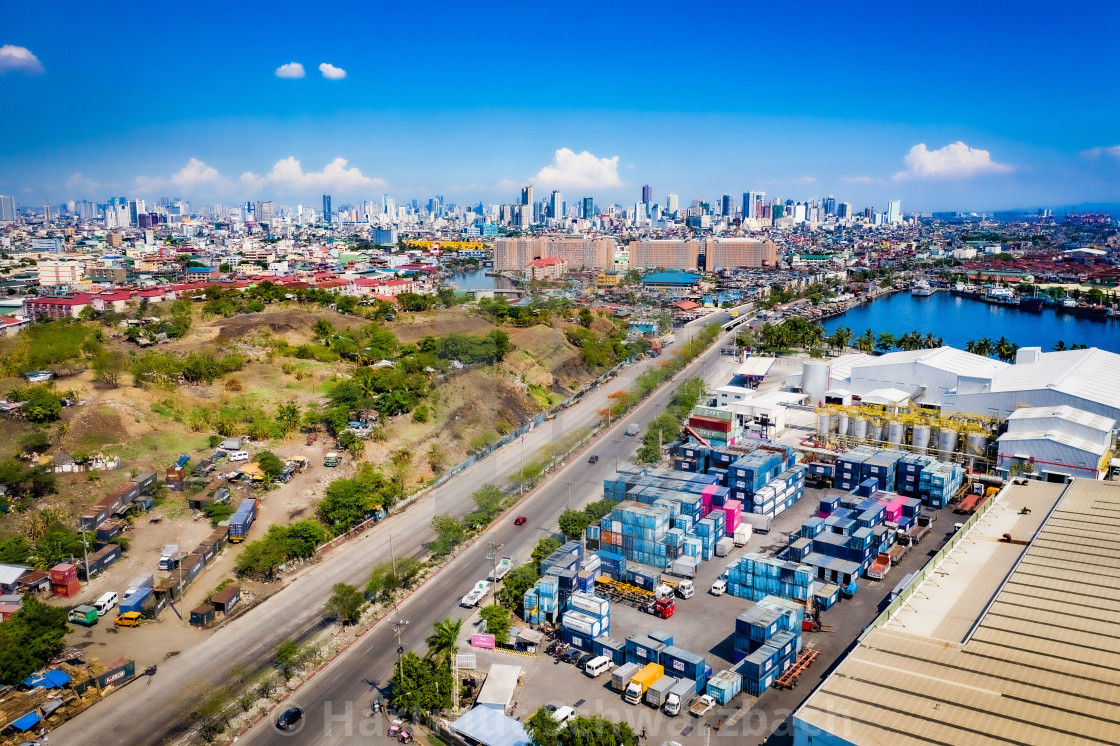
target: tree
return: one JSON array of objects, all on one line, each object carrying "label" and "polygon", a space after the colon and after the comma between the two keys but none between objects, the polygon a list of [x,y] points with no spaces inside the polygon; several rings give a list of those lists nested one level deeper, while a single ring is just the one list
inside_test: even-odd
[{"label": "tree", "polygon": [[403,557],[396,560],[394,568],[394,562],[383,562],[374,567],[366,587],[366,592],[374,600],[384,597],[390,597],[396,590],[410,587],[423,570],[424,565],[420,560],[410,557]]},{"label": "tree", "polygon": [[510,626],[510,611],[503,606],[495,603],[483,607],[480,612],[480,617],[485,621],[487,633],[493,635],[497,643],[505,645],[508,641]]},{"label": "tree", "polygon": [[876,349],[885,352],[895,347],[896,341],[893,335],[888,332],[881,332],[875,344]]},{"label": "tree", "polygon": [[588,717],[578,716],[569,720],[567,726],[561,730],[559,736],[561,746],[637,746],[638,736],[627,723],[610,721],[601,715],[595,715]]},{"label": "tree", "polygon": [[62,650],[64,638],[68,631],[66,620],[67,614],[65,609],[45,604],[33,596],[26,596],[22,608],[0,627],[0,683],[14,685],[21,682],[45,664]]},{"label": "tree", "polygon": [[871,329],[867,329],[862,336],[855,341],[855,346],[857,350],[866,353],[872,352],[875,347],[876,342],[876,338],[873,331]]},{"label": "tree", "polygon": [[399,712],[410,713],[431,713],[449,707],[451,703],[451,689],[453,685],[451,667],[438,667],[429,659],[421,658],[410,650],[402,655],[399,665],[394,666],[390,684],[390,705]]},{"label": "tree", "polygon": [[591,310],[585,306],[581,308],[578,315],[580,325],[585,328],[590,328],[593,321],[593,316]]},{"label": "tree", "polygon": [[325,606],[325,611],[343,624],[354,624],[360,619],[365,600],[361,592],[358,588],[345,583],[338,583],[333,586],[333,594],[328,600]]},{"label": "tree", "polygon": [[540,566],[544,559],[560,548],[561,544],[558,540],[550,536],[547,536],[539,540],[531,555],[532,566],[539,572]]},{"label": "tree", "polygon": [[270,451],[262,451],[255,456],[253,460],[257,463],[263,474],[266,481],[273,482],[283,473],[286,465],[275,454]]},{"label": "tree", "polygon": [[530,736],[533,746],[560,746],[560,725],[549,710],[542,706],[525,722],[525,726]]},{"label": "tree", "polygon": [[370,487],[357,478],[337,480],[329,485],[324,498],[317,507],[317,512],[325,524],[333,530],[336,535],[343,533],[364,519],[366,515],[372,508]]},{"label": "tree", "polygon": [[0,541],[0,563],[7,564],[24,564],[28,562],[31,556],[31,547],[28,541],[22,536],[10,536]]},{"label": "tree", "polygon": [[427,453],[427,459],[429,467],[435,474],[441,473],[445,467],[447,455],[445,450],[441,444],[437,442],[432,442]]},{"label": "tree", "polygon": [[561,530],[568,536],[572,538],[577,538],[581,537],[591,521],[590,517],[582,510],[567,509],[559,516],[558,523]]},{"label": "tree", "polygon": [[513,569],[503,579],[502,587],[499,593],[499,601],[511,611],[521,612],[524,595],[535,583],[540,577],[536,567],[532,564],[526,564]]},{"label": "tree", "polygon": [[286,435],[296,430],[299,426],[301,419],[301,415],[299,405],[293,401],[279,406],[276,415],[276,422],[282,433]]},{"label": "tree", "polygon": [[432,633],[426,638],[425,642],[428,647],[427,658],[440,668],[446,667],[450,669],[453,657],[458,652],[458,641],[462,627],[462,620],[448,617],[434,623]]},{"label": "tree", "polygon": [[284,673],[285,677],[289,677],[302,654],[301,646],[296,641],[290,640],[286,640],[277,646],[275,654],[275,658],[280,670]]},{"label": "tree", "polygon": [[334,332],[333,326],[327,319],[318,319],[313,326],[313,332],[316,338],[321,340],[326,345]]},{"label": "tree", "polygon": [[93,358],[92,369],[96,379],[115,388],[119,385],[120,378],[125,368],[125,355],[117,349],[110,351],[102,351]]},{"label": "tree", "polygon": [[479,512],[484,516],[486,522],[490,521],[501,512],[506,499],[506,495],[500,488],[493,484],[484,484],[479,490],[473,492],[472,497],[478,507]]},{"label": "tree", "polygon": [[448,515],[439,515],[432,518],[431,525],[437,535],[436,539],[429,543],[429,548],[435,556],[442,556],[448,554],[460,543],[465,539],[467,530],[458,518]]}]

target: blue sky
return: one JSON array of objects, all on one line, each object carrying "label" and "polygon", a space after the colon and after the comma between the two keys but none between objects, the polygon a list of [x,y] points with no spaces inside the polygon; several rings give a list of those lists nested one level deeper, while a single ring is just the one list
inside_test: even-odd
[{"label": "blue sky", "polygon": [[[1120,201],[1120,90],[1112,34],[1120,18],[1120,4],[1084,2],[1074,12],[1050,3],[940,3],[660,4],[329,4],[272,2],[140,6],[112,11],[82,3],[8,5],[0,32],[0,143],[0,191],[30,205],[80,198],[183,196],[198,202],[270,198],[285,204],[316,203],[324,189],[341,201],[390,195],[399,201],[439,194],[454,202],[515,200],[519,184],[533,182],[539,194],[558,187],[570,203],[584,196],[631,204],[649,182],[659,203],[672,191],[685,201],[756,189],[785,198],[804,199],[833,194],[859,208],[901,198],[905,210],[975,210]],[[289,62],[302,65],[303,78],[277,75]]]}]

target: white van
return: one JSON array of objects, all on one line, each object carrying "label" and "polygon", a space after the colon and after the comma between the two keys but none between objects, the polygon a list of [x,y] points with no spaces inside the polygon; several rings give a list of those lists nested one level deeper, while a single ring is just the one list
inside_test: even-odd
[{"label": "white van", "polygon": [[713,596],[722,596],[727,590],[727,582],[721,578],[714,581],[710,591]]},{"label": "white van", "polygon": [[559,728],[563,728],[571,718],[575,716],[576,711],[571,706],[562,706],[553,712],[552,716],[556,721]]},{"label": "white van", "polygon": [[584,668],[586,674],[593,678],[598,676],[607,671],[612,667],[612,663],[611,659],[605,656],[598,656],[587,662]]},{"label": "white van", "polygon": [[234,462],[249,461],[249,452],[242,450],[230,452],[229,457],[229,462]]},{"label": "white van", "polygon": [[103,616],[110,610],[118,604],[118,593],[110,591],[102,595],[93,605],[97,611],[99,616]]}]

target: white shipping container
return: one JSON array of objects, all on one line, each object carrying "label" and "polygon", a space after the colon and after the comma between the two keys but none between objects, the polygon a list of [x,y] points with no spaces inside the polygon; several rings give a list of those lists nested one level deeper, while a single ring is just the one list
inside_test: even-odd
[{"label": "white shipping container", "polygon": [[604,627],[601,621],[581,612],[573,611],[564,612],[562,619],[562,626],[567,629],[592,637],[597,637],[604,632]]},{"label": "white shipping container", "polygon": [[609,600],[594,594],[581,592],[572,593],[568,604],[574,609],[582,612],[586,612],[597,617],[604,617],[609,614],[610,604]]},{"label": "white shipping container", "polygon": [[735,529],[733,540],[736,546],[743,546],[747,544],[752,534],[752,528],[750,524],[742,523]]},{"label": "white shipping container", "polygon": [[735,545],[734,540],[728,537],[726,537],[717,541],[715,548],[715,554],[721,557],[726,556],[731,553]]}]

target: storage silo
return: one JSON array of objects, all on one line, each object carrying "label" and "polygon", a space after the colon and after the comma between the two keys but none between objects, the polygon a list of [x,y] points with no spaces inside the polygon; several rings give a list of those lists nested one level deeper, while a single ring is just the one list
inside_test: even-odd
[{"label": "storage silo", "polygon": [[901,444],[904,432],[904,427],[902,423],[897,421],[891,420],[887,426],[887,439],[888,443],[895,445]]},{"label": "storage silo", "polygon": [[856,417],[852,425],[852,437],[853,437],[859,440],[867,440],[868,424],[867,418],[862,417]]},{"label": "storage silo", "polygon": [[830,373],[830,367],[826,362],[810,360],[804,363],[802,374],[802,392],[811,398],[811,403],[822,401],[825,393],[829,389]]},{"label": "storage silo", "polygon": [[930,426],[923,424],[915,424],[912,430],[911,437],[911,444],[915,450],[923,453],[927,451],[930,443],[931,435]]},{"label": "storage silo", "polygon": [[967,435],[966,440],[966,454],[974,456],[986,456],[987,450],[988,439],[986,434],[982,432],[972,432]]},{"label": "storage silo", "polygon": [[882,437],[883,426],[881,421],[873,419],[868,422],[868,439],[874,442],[877,442],[881,441]]},{"label": "storage silo", "polygon": [[845,414],[839,414],[837,420],[837,432],[840,437],[844,437],[848,435],[849,421],[849,417]]},{"label": "storage silo", "polygon": [[939,431],[938,442],[938,450],[947,456],[957,451],[958,432],[950,428],[943,428]]},{"label": "storage silo", "polygon": [[817,426],[818,436],[825,437],[830,433],[831,425],[831,416],[826,412],[819,412],[817,416]]}]

